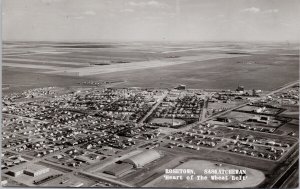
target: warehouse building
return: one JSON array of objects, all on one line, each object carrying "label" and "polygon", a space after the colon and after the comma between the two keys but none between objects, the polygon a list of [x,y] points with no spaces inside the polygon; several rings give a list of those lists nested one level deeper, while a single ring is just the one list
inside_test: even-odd
[{"label": "warehouse building", "polygon": [[35,177],[46,173],[50,171],[50,169],[44,166],[35,164],[29,164],[31,165],[26,165],[24,170],[24,174]]},{"label": "warehouse building", "polygon": [[50,169],[44,166],[35,164],[29,164],[28,162],[28,164],[16,166],[11,168],[7,173],[9,175],[16,177],[24,173],[24,174],[35,177],[41,175],[50,171]]},{"label": "warehouse building", "polygon": [[142,167],[147,164],[152,162],[160,158],[161,158],[161,154],[158,151],[154,150],[149,150],[142,152],[136,155],[132,156],[128,158],[123,161],[124,162],[131,164],[135,167],[137,168]]},{"label": "warehouse building", "polygon": [[119,164],[115,163],[106,167],[105,168],[103,172],[104,173],[115,176],[119,176],[131,170],[132,168],[133,170],[133,165],[128,163],[121,163]]},{"label": "warehouse building", "polygon": [[12,167],[6,174],[11,175],[9,176],[17,177],[22,174],[23,174],[24,168],[20,166],[14,166],[16,167]]}]

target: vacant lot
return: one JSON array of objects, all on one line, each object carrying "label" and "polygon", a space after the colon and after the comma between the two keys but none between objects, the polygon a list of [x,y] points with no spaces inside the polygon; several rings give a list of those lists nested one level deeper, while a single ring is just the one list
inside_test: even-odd
[{"label": "vacant lot", "polygon": [[156,124],[168,124],[172,125],[173,124],[174,126],[181,125],[185,124],[185,121],[180,119],[175,119],[159,118],[155,118],[151,120],[150,123],[154,124],[158,123]]}]

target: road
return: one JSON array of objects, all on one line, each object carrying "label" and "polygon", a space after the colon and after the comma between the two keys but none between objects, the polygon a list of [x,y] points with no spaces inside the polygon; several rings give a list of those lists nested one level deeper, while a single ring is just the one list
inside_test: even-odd
[{"label": "road", "polygon": [[144,122],[152,113],[161,103],[166,96],[167,96],[168,92],[167,92],[164,94],[158,99],[156,104],[152,107],[150,111],[148,111],[148,112],[138,123],[140,124]]},{"label": "road", "polygon": [[[201,119],[201,121],[194,123],[190,124],[183,128],[184,131],[188,130],[192,127],[201,123],[204,123],[206,121],[211,120],[215,118],[230,112],[236,109],[238,109],[248,104],[249,103],[248,101],[246,102],[241,104],[224,111],[214,115],[207,118]],[[260,97],[261,98],[268,96],[281,91],[290,87],[294,85],[299,83],[299,80],[286,84],[283,86],[277,89],[276,89],[265,95]]]},{"label": "road", "polygon": [[112,179],[107,177],[103,177],[95,174],[93,174],[86,172],[81,171],[80,174],[84,175],[88,177],[92,180],[95,180],[95,178],[98,179],[111,182],[112,183],[114,183],[120,185],[124,187],[135,187],[133,186],[128,184],[117,180],[116,179]]},{"label": "road", "polygon": [[298,183],[299,179],[298,181],[299,175],[299,167],[295,168],[294,170],[285,181],[281,186],[280,188],[298,188]]},{"label": "road", "polygon": [[286,84],[283,86],[279,88],[274,90],[264,96],[268,96],[281,91],[290,87],[291,87],[296,84],[299,84],[299,80],[293,82],[291,82],[287,84]]},{"label": "road", "polygon": [[[205,122],[209,120],[211,120],[215,118],[228,113],[234,110],[242,107],[248,104],[248,101],[246,102],[231,108],[225,111],[219,113],[207,118],[202,118],[201,121],[196,122],[186,126],[181,129],[175,130],[176,131],[171,131],[168,133],[166,134],[171,135],[177,133],[178,131],[182,131],[184,132],[189,130],[193,127],[200,124]],[[261,97],[262,98],[264,97],[275,93],[290,87],[298,83],[298,81],[294,81],[279,88]],[[284,157],[283,155],[280,159],[283,157]]]},{"label": "road", "polygon": [[[23,154],[8,149],[5,151],[7,151],[21,155],[27,157],[33,158],[33,163],[40,161],[45,163],[54,165],[59,167],[62,168],[70,170],[71,174],[75,172],[80,172],[80,173],[90,177],[90,178],[94,178],[104,180],[113,183],[121,185],[127,187],[132,187],[132,186],[122,182],[112,179],[105,177],[103,177],[99,175],[91,174],[85,171],[79,171],[75,169],[71,168],[67,168],[64,166],[57,164],[55,164],[45,160],[46,157],[40,158],[36,158],[31,156],[27,156]],[[234,110],[244,106],[247,105],[248,101],[244,103],[240,104],[225,111],[219,113],[207,118],[205,115],[206,115],[207,107],[207,99],[205,99],[204,102],[204,106],[200,116],[200,120],[198,122],[188,125],[185,127],[174,131],[170,131],[166,134],[171,134],[180,131],[186,131],[197,125],[220,116],[228,113]],[[295,162],[296,160],[298,164],[298,158],[295,158],[295,160],[279,179],[275,183],[281,182],[281,185],[286,186],[293,184],[295,184],[295,178],[294,176],[290,177],[289,175],[291,174],[295,175],[295,170],[299,170],[295,168]],[[157,102],[151,109],[139,122],[139,123],[143,123],[153,112],[161,103],[166,96],[167,96],[168,92],[167,92],[161,96],[157,101]],[[290,83],[289,83],[277,89],[276,89],[265,95],[260,97],[261,98],[274,94],[290,87],[298,83],[300,81],[295,81]],[[28,119],[43,122],[43,121],[25,117],[21,116],[16,116],[23,119]],[[4,114],[3,115],[11,116],[15,116],[17,115],[8,114]],[[115,161],[119,159],[118,158],[113,160]]]},{"label": "road", "polygon": [[272,188],[285,188],[282,186],[284,186],[288,184],[295,179],[292,177],[295,175],[295,171],[298,172],[299,168],[298,170],[299,166],[298,167],[299,160],[297,159],[295,159],[286,170],[282,173],[271,187]]},{"label": "road", "polygon": [[203,103],[203,107],[200,115],[199,120],[200,121],[205,119],[207,112],[208,104],[208,100],[209,99],[205,98]]}]

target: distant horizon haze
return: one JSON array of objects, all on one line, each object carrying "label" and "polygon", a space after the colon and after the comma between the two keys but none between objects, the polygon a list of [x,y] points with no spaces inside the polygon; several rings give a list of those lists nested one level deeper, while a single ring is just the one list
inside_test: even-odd
[{"label": "distant horizon haze", "polygon": [[93,40],[77,40],[79,41],[73,40],[63,40],[57,41],[51,40],[45,41],[47,40],[2,40],[3,43],[68,43],[72,44],[79,43],[88,43],[93,44],[100,43],[98,44],[105,43],[175,43],[173,44],[182,43],[245,43],[260,44],[258,43],[267,44],[295,44],[300,45],[300,41],[291,41],[287,40],[279,41],[265,41],[261,40],[259,41],[241,40],[221,41],[223,40],[215,41],[204,41],[186,40],[178,41],[180,40],[169,41],[163,40],[165,41],[153,40],[139,40],[141,41],[133,40],[112,40],[107,39],[103,40],[97,40],[99,41]]},{"label": "distant horizon haze", "polygon": [[2,0],[2,38],[6,41],[40,41],[91,42],[114,41],[124,42],[133,41],[179,42],[226,41],[244,41],[285,42],[300,43],[300,0],[228,0],[224,1],[214,0],[21,0]]}]

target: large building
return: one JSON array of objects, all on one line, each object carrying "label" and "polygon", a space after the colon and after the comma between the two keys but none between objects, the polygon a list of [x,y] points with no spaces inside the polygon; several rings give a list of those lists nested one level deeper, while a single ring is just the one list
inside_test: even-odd
[{"label": "large building", "polygon": [[154,150],[149,150],[142,152],[136,155],[132,156],[128,158],[123,161],[124,162],[131,164],[135,167],[143,167],[145,165],[158,159],[162,156],[161,155],[158,151]]},{"label": "large building", "polygon": [[24,174],[35,177],[41,175],[50,171],[50,169],[41,165],[33,164],[29,164],[28,162],[28,164],[16,166],[11,168],[7,173],[9,175],[16,177],[24,173]]},{"label": "large building", "polygon": [[7,173],[9,175],[14,177],[18,177],[19,175],[23,174],[24,169],[22,168],[24,167],[18,166],[14,166],[16,167],[12,167]]},{"label": "large building", "polygon": [[115,176],[119,176],[129,171],[133,168],[133,165],[128,163],[122,163],[118,164],[117,163],[107,166],[103,172],[107,174]]},{"label": "large building", "polygon": [[41,175],[50,171],[50,169],[41,165],[33,164],[29,165],[27,165],[24,170],[24,174],[35,177]]}]

